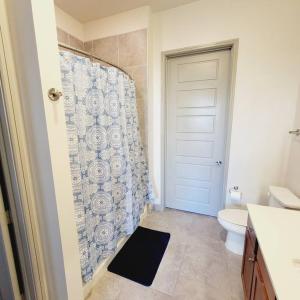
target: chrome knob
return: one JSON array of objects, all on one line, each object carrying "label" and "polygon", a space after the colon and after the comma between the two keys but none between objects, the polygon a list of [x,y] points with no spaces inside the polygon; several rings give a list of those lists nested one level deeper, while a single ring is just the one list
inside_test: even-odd
[{"label": "chrome knob", "polygon": [[220,166],[222,165],[222,161],[216,161],[216,163],[219,167]]},{"label": "chrome knob", "polygon": [[249,257],[248,260],[250,262],[255,262],[255,258],[253,257]]}]

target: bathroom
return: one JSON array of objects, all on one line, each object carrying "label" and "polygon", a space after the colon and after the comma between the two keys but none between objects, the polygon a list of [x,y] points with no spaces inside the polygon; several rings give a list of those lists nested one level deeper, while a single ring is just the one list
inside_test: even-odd
[{"label": "bathroom", "polygon": [[[36,0],[0,0],[1,54],[0,58],[1,86],[1,133],[0,146],[2,195],[5,185],[15,237],[5,231],[5,220],[1,219],[0,247],[5,233],[4,246],[8,264],[6,291],[0,290],[3,299],[153,299],[300,299],[299,279],[300,241],[296,229],[300,222],[299,148],[300,108],[299,86],[300,70],[300,30],[298,14],[300,4],[296,1],[181,0],[168,1]],[[107,246],[105,255],[97,251],[97,263],[83,264],[82,238],[79,228],[79,220],[88,221],[87,211],[77,206],[74,187],[77,171],[71,164],[70,122],[89,122],[89,116],[68,115],[68,97],[81,92],[80,86],[91,80],[106,78],[115,74],[124,78],[117,91],[125,94],[125,101],[133,101],[131,115],[137,135],[134,134],[144,174],[142,181],[144,196],[125,231],[114,229],[113,246]],[[141,227],[165,234],[167,241],[149,285],[108,270],[118,256],[127,247],[135,229]],[[117,152],[117,143],[109,141],[106,146]],[[85,65],[100,73],[91,72],[83,75]],[[118,169],[120,164],[113,162],[114,154],[107,162]],[[123,145],[129,138],[128,131],[122,133]],[[72,69],[72,61],[80,65],[80,69]],[[103,124],[109,133],[112,124]],[[145,278],[150,273],[141,267]],[[116,195],[117,189],[112,187],[111,195]],[[73,75],[75,82],[68,82]],[[87,271],[91,264],[93,271]]]}]

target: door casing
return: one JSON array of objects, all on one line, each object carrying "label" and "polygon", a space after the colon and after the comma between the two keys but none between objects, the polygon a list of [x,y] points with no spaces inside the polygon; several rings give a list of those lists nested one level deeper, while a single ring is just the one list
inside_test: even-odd
[{"label": "door casing", "polygon": [[162,147],[161,152],[161,167],[162,173],[160,185],[161,185],[161,196],[162,194],[161,204],[156,206],[156,210],[164,210],[166,206],[166,192],[165,185],[166,167],[165,163],[166,159],[166,136],[167,132],[166,115],[166,111],[167,99],[166,94],[167,86],[167,63],[170,58],[199,54],[224,50],[230,50],[231,55],[230,70],[230,75],[228,99],[227,125],[226,132],[225,156],[223,178],[222,197],[221,201],[222,207],[225,207],[225,203],[227,194],[227,188],[228,171],[230,148],[230,140],[231,136],[232,122],[234,99],[234,90],[235,84],[239,42],[238,38],[233,40],[223,41],[211,44],[192,47],[188,47],[167,51],[162,52],[161,57],[162,88],[161,93],[162,97],[161,108],[161,123],[163,127],[162,129],[161,142]]},{"label": "door casing", "polygon": [[1,118],[0,131],[0,152],[3,165],[2,164],[5,179],[8,190],[8,198],[10,209],[10,217],[13,224],[16,237],[16,243],[20,261],[22,275],[24,282],[24,288],[26,296],[32,299],[42,298],[43,293],[42,288],[41,277],[43,273],[42,267],[40,264],[41,260],[38,253],[38,245],[36,233],[38,230],[34,218],[34,213],[35,209],[32,205],[33,196],[30,194],[31,190],[28,184],[30,180],[29,175],[27,151],[25,144],[25,136],[22,130],[23,126],[19,102],[19,92],[15,75],[15,63],[14,63],[5,4],[4,0],[0,0],[0,77],[2,88],[2,97],[0,94],[0,114]]}]

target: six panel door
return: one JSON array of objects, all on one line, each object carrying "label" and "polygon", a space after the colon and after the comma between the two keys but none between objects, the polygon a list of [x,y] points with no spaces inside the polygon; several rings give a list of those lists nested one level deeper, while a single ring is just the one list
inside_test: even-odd
[{"label": "six panel door", "polygon": [[228,50],[169,59],[167,66],[167,113],[166,152],[166,206],[172,208],[215,216],[222,206],[221,194],[223,186],[223,167],[226,135],[229,71],[230,51]]}]

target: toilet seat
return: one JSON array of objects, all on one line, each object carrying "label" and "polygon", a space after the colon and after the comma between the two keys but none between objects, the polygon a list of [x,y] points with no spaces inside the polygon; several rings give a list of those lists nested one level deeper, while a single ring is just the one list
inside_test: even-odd
[{"label": "toilet seat", "polygon": [[225,209],[218,212],[218,219],[220,219],[226,222],[240,226],[246,227],[247,225],[248,212],[247,210],[239,209]]}]

